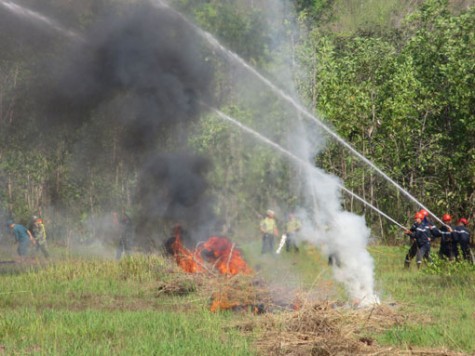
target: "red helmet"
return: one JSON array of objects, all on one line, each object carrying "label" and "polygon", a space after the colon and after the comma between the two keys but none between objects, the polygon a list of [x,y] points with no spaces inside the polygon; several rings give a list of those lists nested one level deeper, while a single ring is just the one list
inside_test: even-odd
[{"label": "red helmet", "polygon": [[442,221],[446,222],[450,222],[452,219],[452,217],[448,214],[447,213],[442,216]]},{"label": "red helmet", "polygon": [[420,212],[416,212],[414,216],[414,219],[421,219],[421,221],[424,217],[422,213]]},{"label": "red helmet", "polygon": [[423,218],[428,216],[429,215],[427,211],[425,209],[421,209],[419,212],[423,215]]},{"label": "red helmet", "polygon": [[459,223],[461,223],[465,225],[468,225],[468,220],[465,218],[460,218],[459,221]]}]

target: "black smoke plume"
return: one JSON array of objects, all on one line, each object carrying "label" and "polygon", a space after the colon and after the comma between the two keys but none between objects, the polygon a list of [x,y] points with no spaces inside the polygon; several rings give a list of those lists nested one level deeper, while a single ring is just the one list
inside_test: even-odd
[{"label": "black smoke plume", "polygon": [[[209,168],[209,160],[186,151],[186,126],[201,115],[200,101],[211,102],[212,69],[205,59],[206,51],[200,40],[191,27],[171,12],[146,5],[134,5],[114,12],[114,16],[104,17],[79,41],[69,48],[66,54],[52,62],[38,86],[38,97],[43,105],[45,126],[54,131],[67,128],[67,132],[72,133],[95,120],[103,120],[104,133],[110,128],[120,128],[119,146],[130,158],[130,167],[140,167],[136,202],[141,207],[139,223],[141,234],[150,238],[161,219],[186,221],[190,229],[196,229],[212,216],[211,205],[205,195],[207,185],[205,176]],[[174,146],[180,153],[164,155],[156,151],[160,141],[175,135],[178,130],[180,139]],[[92,160],[101,153],[93,149],[86,157]]]}]

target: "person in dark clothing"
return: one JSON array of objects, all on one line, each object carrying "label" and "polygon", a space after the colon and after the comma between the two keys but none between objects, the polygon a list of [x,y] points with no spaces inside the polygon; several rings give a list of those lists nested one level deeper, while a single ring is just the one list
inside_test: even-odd
[{"label": "person in dark clothing", "polygon": [[128,256],[131,252],[132,248],[133,232],[133,225],[131,220],[124,210],[119,220],[120,228],[120,236],[119,245],[116,254],[116,258],[119,259],[124,255]]},{"label": "person in dark clothing", "polygon": [[24,225],[16,224],[11,220],[7,222],[7,224],[14,235],[17,243],[18,243],[18,247],[17,252],[21,259],[25,258],[28,252],[28,249],[30,242],[34,245],[35,241],[30,231],[23,226]]},{"label": "person in dark clothing", "polygon": [[331,266],[335,266],[339,268],[341,268],[341,261],[338,254],[336,253],[331,253],[328,257],[328,265]]},{"label": "person in dark clothing", "polygon": [[454,258],[452,238],[452,233],[453,229],[451,223],[452,217],[448,214],[443,214],[442,220],[444,224],[439,228],[435,228],[431,231],[434,237],[440,237],[441,239],[440,243],[439,256],[442,259],[448,259],[453,260]]},{"label": "person in dark clothing", "polygon": [[420,268],[423,258],[431,262],[430,253],[431,230],[435,226],[431,226],[427,223],[423,221],[424,217],[422,213],[417,212],[414,217],[415,221],[410,230],[406,230],[406,234],[410,236],[412,244],[406,256],[405,261],[405,267],[409,269],[411,260],[416,256],[417,265],[418,269]]},{"label": "person in dark clothing", "polygon": [[452,235],[453,237],[455,251],[455,256],[458,260],[458,246],[459,244],[461,249],[463,258],[467,261],[474,263],[472,253],[471,253],[469,244],[470,242],[470,233],[466,226],[468,225],[468,220],[465,218],[460,218],[456,226],[454,227]]}]

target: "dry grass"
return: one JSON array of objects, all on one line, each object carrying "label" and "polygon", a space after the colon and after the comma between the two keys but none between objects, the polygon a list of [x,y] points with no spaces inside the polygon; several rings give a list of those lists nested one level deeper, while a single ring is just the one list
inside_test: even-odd
[{"label": "dry grass", "polygon": [[[445,350],[417,349],[408,349],[379,346],[370,335],[407,322],[408,316],[401,314],[395,305],[382,304],[363,309],[355,308],[347,304],[327,301],[304,303],[301,309],[292,312],[288,311],[280,314],[269,314],[257,321],[255,327],[259,330],[261,335],[255,343],[259,353],[270,355],[396,355],[456,355]],[[421,324],[428,320],[420,320]]]},{"label": "dry grass", "polygon": [[[209,299],[210,309],[214,311],[231,310],[243,313],[249,313],[249,318],[229,327],[245,333],[251,333],[256,336],[255,346],[259,354],[270,355],[390,355],[398,354],[415,355],[456,355],[445,350],[409,349],[379,346],[371,335],[378,332],[382,332],[394,326],[406,324],[409,316],[401,314],[395,304],[383,304],[368,308],[360,309],[347,303],[317,300],[298,291],[286,293],[282,290],[272,288],[262,280],[254,276],[212,277],[202,274],[186,276],[193,279],[196,286],[198,295]],[[416,322],[425,323],[431,320],[421,320]],[[413,315],[410,321],[415,322]]]},{"label": "dry grass", "polygon": [[[240,313],[247,313],[250,317],[241,318],[233,325],[229,325],[226,329],[234,329],[246,334],[252,334],[255,338],[255,348],[259,354],[268,355],[443,355],[460,355],[443,349],[428,349],[404,347],[384,347],[379,345],[371,335],[382,332],[395,326],[407,324],[410,316],[402,314],[399,310],[400,305],[390,304],[382,304],[367,308],[359,308],[348,303],[324,300],[316,300],[315,295],[306,294],[298,290],[286,291],[284,287],[276,288],[269,285],[257,276],[236,275],[231,277],[206,274],[188,274],[176,273],[175,277],[168,282],[161,282],[160,287],[161,293],[178,294],[192,292],[214,312],[229,310]],[[422,324],[429,323],[431,319],[419,317],[417,321],[412,314],[409,321]]]},{"label": "dry grass", "polygon": [[269,315],[262,320],[260,327],[263,331],[263,336],[257,343],[258,349],[264,353],[277,354],[302,355],[364,354],[375,352],[379,350],[372,338],[365,336],[372,331],[383,330],[396,324],[404,322],[405,317],[397,314],[392,307],[383,305],[375,306],[374,308],[361,310],[354,309],[347,305],[326,301],[304,304],[301,309],[295,312],[288,312],[277,315]]}]

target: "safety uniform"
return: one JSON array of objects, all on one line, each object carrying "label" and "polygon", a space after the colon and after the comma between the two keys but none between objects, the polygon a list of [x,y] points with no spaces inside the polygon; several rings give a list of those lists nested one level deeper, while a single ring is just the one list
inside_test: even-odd
[{"label": "safety uniform", "polygon": [[455,226],[452,234],[454,243],[453,247],[454,249],[455,257],[458,258],[458,246],[459,244],[462,251],[462,254],[464,259],[473,263],[469,244],[470,242],[470,233],[466,226],[459,225]]},{"label": "safety uniform", "polygon": [[293,248],[295,252],[299,252],[299,250],[295,240],[296,238],[296,233],[301,229],[301,225],[300,221],[296,218],[295,217],[291,217],[287,223],[286,226],[286,233],[287,237],[285,241],[286,249],[288,253],[292,247]]},{"label": "safety uniform", "polygon": [[416,255],[416,260],[419,269],[423,259],[424,258],[431,261],[430,254],[430,249],[431,227],[427,223],[422,221],[420,224],[416,222],[412,226],[408,234],[413,242],[405,260],[405,266],[409,267],[411,261]]},{"label": "safety uniform", "polygon": [[445,224],[439,228],[435,228],[431,231],[434,237],[440,237],[440,248],[438,253],[440,258],[444,259],[448,258],[449,259],[454,259],[453,246],[452,237],[452,233]]},{"label": "safety uniform", "polygon": [[32,228],[32,235],[36,242],[36,251],[41,251],[46,258],[48,258],[49,254],[46,248],[47,244],[46,243],[46,234],[45,227],[41,220],[36,220],[33,225]]},{"label": "safety uniform", "polygon": [[263,234],[262,239],[262,249],[261,253],[263,254],[269,252],[273,253],[274,249],[274,236],[276,235],[277,227],[276,220],[272,217],[266,216],[260,223],[260,229]]}]

